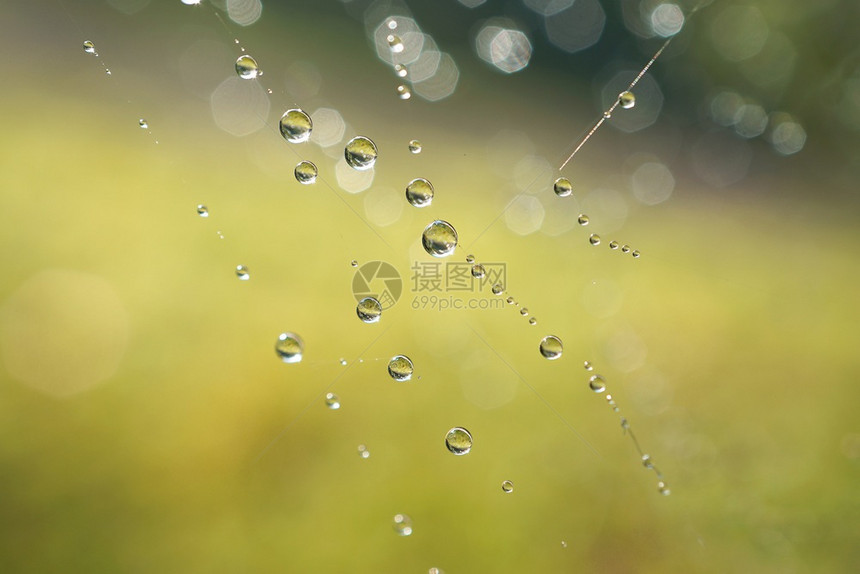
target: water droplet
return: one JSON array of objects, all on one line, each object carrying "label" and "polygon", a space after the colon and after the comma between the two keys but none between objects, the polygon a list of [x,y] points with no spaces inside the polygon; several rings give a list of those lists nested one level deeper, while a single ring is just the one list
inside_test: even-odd
[{"label": "water droplet", "polygon": [[563,350],[563,345],[561,340],[557,337],[553,335],[550,335],[543,338],[540,343],[540,352],[542,356],[550,360],[554,360],[561,357]]},{"label": "water droplet", "polygon": [[423,178],[416,178],[409,183],[406,188],[406,198],[411,205],[419,208],[429,206],[432,202],[434,195],[434,189],[431,183],[427,180]]},{"label": "water droplet", "polygon": [[491,290],[494,295],[502,295],[504,292],[504,288],[501,284],[497,283],[492,286]]},{"label": "water droplet", "polygon": [[396,90],[399,98],[403,100],[407,100],[411,98],[412,93],[410,88],[406,84],[402,84],[397,86]]},{"label": "water droplet", "polygon": [[529,322],[530,325],[535,325],[537,324],[537,320],[535,317],[531,317],[528,322]]},{"label": "water droplet", "polygon": [[83,42],[83,49],[87,54],[91,54],[97,56],[98,56],[93,42],[88,40],[87,40]]},{"label": "water droplet", "polygon": [[469,431],[462,427],[455,427],[450,429],[446,435],[445,442],[447,449],[455,455],[464,455],[470,452],[472,445],[472,436]]},{"label": "water droplet", "polygon": [[599,374],[595,374],[590,377],[589,382],[589,386],[595,393],[600,393],[604,392],[606,388],[605,383],[605,379]]},{"label": "water droplet", "polygon": [[356,309],[357,314],[360,320],[366,323],[375,323],[379,321],[382,311],[381,305],[379,301],[372,297],[365,297],[358,302]]},{"label": "water droplet", "polygon": [[412,154],[420,154],[422,150],[422,145],[420,141],[414,139],[409,142],[408,146],[409,150]]},{"label": "water droplet", "polygon": [[640,256],[640,252],[637,250],[633,250],[632,252],[632,256],[635,258],[639,258]]},{"label": "water droplet", "polygon": [[562,197],[566,197],[572,194],[572,184],[567,178],[561,177],[554,182],[554,191],[557,196]]},{"label": "water droplet", "polygon": [[610,249],[614,250],[618,249],[619,245],[618,241],[612,240],[609,244]]},{"label": "water droplet", "polygon": [[505,493],[512,493],[514,488],[512,481],[508,480],[506,480],[502,482],[502,491]]},{"label": "water droplet", "polygon": [[628,430],[630,427],[628,420],[625,418],[621,418],[621,426],[624,431]]},{"label": "water droplet", "polygon": [[397,23],[395,19],[391,18],[392,19],[389,19],[387,23],[387,27],[391,30],[395,30],[397,27]]},{"label": "water droplet", "polygon": [[238,75],[243,79],[255,79],[260,73],[257,63],[254,58],[247,54],[243,54],[235,61],[235,68]]},{"label": "water droplet", "polygon": [[298,182],[305,185],[309,185],[315,183],[318,173],[317,167],[311,161],[302,161],[296,165],[294,172],[295,177]]},{"label": "water droplet", "polygon": [[672,493],[671,492],[666,483],[662,481],[658,481],[658,491],[661,495],[666,496],[670,495]]},{"label": "water droplet", "polygon": [[207,218],[209,215],[208,209],[205,205],[201,204],[198,204],[196,209],[199,216],[203,218]]},{"label": "water droplet", "polygon": [[471,269],[471,273],[473,277],[480,279],[485,276],[485,269],[483,265],[479,264],[474,264]]},{"label": "water droplet", "polygon": [[611,112],[607,111],[603,114],[604,119],[610,119],[611,117]]},{"label": "water droplet", "polygon": [[592,366],[591,362],[586,360],[583,364],[586,371],[590,371],[593,370],[593,366]]},{"label": "water droplet", "polygon": [[623,253],[627,253],[631,250],[630,249],[629,245],[625,245],[627,244],[623,245],[622,244],[621,250]]},{"label": "water droplet", "polygon": [[303,344],[302,340],[297,334],[290,332],[284,332],[279,335],[275,345],[276,355],[285,363],[297,363],[302,360],[303,352]]},{"label": "water droplet", "polygon": [[400,37],[394,34],[391,34],[387,36],[386,40],[392,53],[401,53],[404,49],[404,45]]},{"label": "water droplet", "polygon": [[236,276],[241,280],[246,281],[250,279],[249,271],[247,267],[243,265],[238,265],[235,270]]},{"label": "water droplet", "polygon": [[412,526],[412,519],[408,515],[402,514],[396,514],[393,518],[393,527],[396,533],[400,536],[407,536],[411,535],[413,531]]},{"label": "water droplet", "polygon": [[404,65],[400,64],[396,64],[394,67],[395,74],[399,77],[404,78],[408,75],[408,71],[406,67]]},{"label": "water droplet", "polygon": [[347,360],[344,358],[340,358],[339,361],[340,365],[345,366],[347,365]]},{"label": "water droplet", "polygon": [[561,543],[562,548],[567,548],[568,546],[566,542],[567,541],[562,540]]},{"label": "water droplet", "polygon": [[266,90],[267,94],[271,94],[270,95],[274,92],[273,91],[271,88],[267,88]]},{"label": "water droplet", "polygon": [[105,71],[106,75],[112,75],[112,73],[110,69],[106,68],[105,67]]},{"label": "water droplet", "polygon": [[216,233],[219,238],[223,240],[225,238],[223,234],[219,229]]},{"label": "water droplet", "polygon": [[355,267],[359,266],[357,260],[354,259],[350,261],[350,266]]},{"label": "water droplet", "polygon": [[401,382],[410,380],[412,376],[414,368],[412,361],[406,355],[397,355],[390,359],[388,366],[388,374],[396,381]]},{"label": "water droplet", "polygon": [[507,303],[512,305],[516,305],[516,301],[512,296],[508,296],[506,300]]},{"label": "water droplet", "polygon": [[444,573],[441,569],[434,567],[433,567],[428,570],[428,574],[444,574]]},{"label": "water droplet", "polygon": [[635,105],[635,95],[629,91],[625,91],[620,93],[618,97],[618,101],[620,105],[623,109],[632,109]]},{"label": "water droplet", "polygon": [[311,118],[302,109],[288,109],[282,116],[279,123],[280,134],[290,143],[302,143],[307,141],[310,137],[313,127]]},{"label": "water droplet", "polygon": [[332,410],[337,410],[340,408],[340,404],[339,399],[337,395],[333,393],[327,393],[325,396],[325,403],[328,408]]},{"label": "water droplet", "polygon": [[595,234],[591,234],[589,237],[589,243],[594,246],[595,246],[599,245],[601,240],[599,235]]},{"label": "water droplet", "polygon": [[458,239],[456,231],[451,224],[442,220],[436,220],[429,224],[424,230],[422,236],[422,244],[426,252],[435,257],[443,257],[450,256],[454,251],[457,245]]},{"label": "water droplet", "polygon": [[148,127],[149,127],[147,122],[145,119],[141,118],[140,120],[139,118],[139,127],[143,129],[148,129]]},{"label": "water droplet", "polygon": [[369,458],[370,454],[370,453],[366,446],[362,444],[358,446],[358,452],[360,457],[364,459],[365,459]]},{"label": "water droplet", "polygon": [[371,169],[377,160],[378,152],[374,142],[368,138],[363,136],[356,136],[349,141],[345,147],[345,159],[348,165],[354,169],[361,171]]},{"label": "water droplet", "polygon": [[466,263],[470,263],[471,264],[475,262],[475,258],[473,254],[468,254],[465,259]]},{"label": "water droplet", "polygon": [[588,216],[584,214],[580,214],[578,217],[578,222],[581,226],[585,226],[589,224],[589,218]]},{"label": "water droplet", "polygon": [[520,310],[520,314],[523,316],[528,316],[529,312],[527,308],[526,307],[522,307]]},{"label": "water droplet", "polygon": [[653,463],[649,454],[643,454],[641,458],[642,458],[642,462],[644,467],[648,469],[652,469],[653,467]]}]

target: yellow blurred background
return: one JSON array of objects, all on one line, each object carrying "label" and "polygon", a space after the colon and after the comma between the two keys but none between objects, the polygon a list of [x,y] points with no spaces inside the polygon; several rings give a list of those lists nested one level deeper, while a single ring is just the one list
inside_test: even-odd
[{"label": "yellow blurred background", "polygon": [[[850,3],[826,2],[814,9],[718,0],[691,18],[643,82],[633,117],[620,108],[561,173],[557,168],[619,90],[611,82],[640,69],[662,43],[630,24],[631,2],[602,2],[605,19],[592,45],[572,50],[547,2],[269,2],[254,19],[257,2],[9,1],[0,22],[7,65],[0,109],[0,221],[4,272],[0,284],[0,572],[576,572],[848,572],[860,561],[858,303],[857,134],[860,98],[856,50],[822,67],[827,51],[808,52],[830,21],[855,13]],[[413,269],[429,262],[463,262],[472,253],[479,262],[505,264],[507,293],[496,297],[485,284],[466,293],[420,291]],[[352,262],[388,261],[402,276],[403,294],[375,325],[356,318]],[[390,17],[422,42],[429,61],[456,66],[422,81],[398,77],[373,42]],[[460,237],[455,255],[438,261],[421,249],[421,231],[435,218],[451,222]],[[665,497],[604,397],[587,386],[597,372],[672,492]],[[351,171],[342,160],[345,141],[361,133],[376,142],[380,156],[370,172]],[[287,144],[277,131],[280,115],[296,106],[315,118],[311,142]],[[436,197],[428,208],[409,206],[402,190],[416,176],[433,182]],[[286,365],[273,350],[281,332],[296,332],[304,342],[302,361]],[[474,435],[472,452],[456,457],[445,448],[445,432],[458,425]],[[395,383],[387,372],[388,360],[405,353],[416,365],[412,381]],[[793,59],[790,71],[760,79],[769,49]],[[252,81],[238,78],[233,65],[245,49],[264,73]],[[538,352],[541,339],[551,333],[564,341],[563,357],[549,362]],[[766,24],[729,43],[720,34],[750,20],[750,8]],[[430,296],[480,303],[485,309],[430,309]],[[317,183],[301,186],[292,171],[301,159],[319,167]],[[391,521],[397,513],[411,517],[412,535],[399,537]],[[558,198],[551,188],[559,175],[571,179],[573,195]],[[505,33],[483,53],[479,44],[485,30]],[[608,247],[612,240],[641,252],[641,258]],[[325,393],[336,393],[341,408],[326,409]],[[834,30],[833,51],[851,33]],[[415,92],[407,101],[397,97],[399,84]]]}]

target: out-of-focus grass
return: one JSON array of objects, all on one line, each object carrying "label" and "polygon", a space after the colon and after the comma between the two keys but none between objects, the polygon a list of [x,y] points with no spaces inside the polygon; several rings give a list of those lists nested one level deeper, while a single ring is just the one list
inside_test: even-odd
[{"label": "out-of-focus grass", "polygon": [[[137,63],[119,67],[103,49],[116,83],[106,83],[95,61],[60,51],[54,64],[34,55],[23,83],[3,95],[4,136],[0,142],[2,257],[1,301],[6,303],[25,280],[46,269],[72,269],[101,277],[113,287],[128,313],[129,343],[116,374],[100,386],[69,398],[52,398],[0,373],[0,563],[5,571],[424,571],[435,565],[449,572],[664,571],[844,571],[857,561],[858,498],[856,492],[856,436],[858,307],[850,294],[860,275],[856,222],[837,205],[771,199],[748,187],[711,195],[685,182],[666,205],[638,209],[618,236],[644,252],[639,261],[601,247],[589,247],[586,232],[600,232],[600,221],[557,237],[516,235],[492,220],[514,194],[486,162],[487,127],[505,125],[490,112],[463,123],[457,101],[507,107],[490,93],[428,106],[417,101],[407,122],[356,103],[336,89],[327,93],[357,131],[373,137],[381,149],[375,185],[397,188],[419,174],[435,182],[438,196],[428,210],[406,209],[397,224],[373,232],[347,206],[363,214],[363,199],[335,189],[331,160],[309,145],[302,151],[318,163],[324,183],[302,188],[289,175],[298,156],[271,131],[237,140],[214,129],[205,103],[182,96],[175,78],[134,77]],[[509,289],[540,321],[531,327],[513,309],[442,313],[410,309],[409,271],[423,226],[438,216],[456,225],[465,253],[508,264]],[[389,260],[404,275],[406,293],[376,326],[355,319],[350,260]],[[587,389],[582,359],[592,360],[673,490],[662,498],[604,400]],[[609,367],[607,339],[632,328],[648,350],[645,365],[629,374]],[[624,297],[620,313],[596,319],[581,301],[591,283],[614,282]],[[515,398],[498,409],[482,410],[465,400],[461,383],[478,379],[487,387],[515,385]],[[561,110],[531,110],[540,153],[563,155],[564,134],[546,132]],[[271,347],[282,330],[298,331],[307,343],[302,364],[280,364]],[[386,376],[386,359],[399,352],[411,356],[421,380],[397,385]],[[443,449],[444,432],[460,424],[476,437],[471,454],[456,458]],[[613,155],[596,153],[577,166],[579,181],[597,181],[613,169]],[[566,342],[563,359],[548,363],[537,354],[538,340],[551,332]],[[400,511],[414,518],[415,534],[397,538],[389,522]],[[73,361],[77,341],[30,351]],[[595,455],[528,389],[530,385],[600,453]],[[318,395],[332,383],[344,407],[328,412]],[[60,15],[52,22],[63,39],[79,40]],[[426,146],[421,156],[410,156],[405,143],[417,135]],[[239,282],[231,270],[240,263],[250,267],[251,281]],[[152,136],[135,127],[140,114],[150,121]],[[193,209],[201,201],[212,215],[200,220]],[[666,380],[657,390],[641,382],[650,376]],[[513,495],[500,492],[505,478],[515,482]],[[358,458],[359,443],[367,444],[371,458]],[[775,174],[768,184],[792,186]]]}]

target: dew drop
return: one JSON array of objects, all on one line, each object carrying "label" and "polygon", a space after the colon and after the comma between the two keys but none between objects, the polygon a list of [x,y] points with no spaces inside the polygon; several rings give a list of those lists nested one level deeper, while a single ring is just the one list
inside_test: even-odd
[{"label": "dew drop", "polygon": [[607,111],[605,111],[603,115],[603,118],[606,119],[610,119],[611,117],[611,112]]},{"label": "dew drop", "polygon": [[87,40],[83,42],[83,49],[85,53],[93,55],[98,56],[93,42],[88,40]]},{"label": "dew drop", "polygon": [[400,37],[395,34],[389,34],[386,39],[387,42],[392,53],[400,53],[404,51],[404,45]]},{"label": "dew drop", "polygon": [[593,366],[590,361],[585,360],[583,364],[586,371],[591,371],[593,370]]},{"label": "dew drop", "polygon": [[632,256],[635,258],[639,258],[640,256],[640,252],[637,250],[633,250],[632,252]]},{"label": "dew drop", "polygon": [[340,408],[340,404],[339,399],[337,395],[333,393],[327,393],[325,396],[325,403],[327,407],[331,410],[337,410]]},{"label": "dew drop", "polygon": [[369,458],[370,454],[369,450],[367,448],[364,444],[360,444],[358,447],[358,453],[361,458],[365,459]]},{"label": "dew drop", "polygon": [[294,170],[295,179],[301,184],[308,185],[315,183],[318,175],[318,170],[315,164],[309,161],[302,161],[297,164]]},{"label": "dew drop", "polygon": [[434,567],[433,567],[428,570],[428,574],[444,574],[444,573],[441,569]]},{"label": "dew drop", "polygon": [[275,351],[279,358],[285,363],[297,363],[302,360],[303,352],[303,344],[302,340],[297,334],[290,332],[284,332],[279,335],[275,345]]},{"label": "dew drop", "polygon": [[347,365],[347,360],[344,358],[340,358],[339,361],[340,365],[345,366]]},{"label": "dew drop", "polygon": [[590,377],[589,382],[589,388],[596,393],[600,393],[604,392],[606,388],[605,383],[605,379],[599,374],[595,374]]},{"label": "dew drop", "polygon": [[403,100],[407,100],[411,98],[412,94],[411,89],[406,84],[402,84],[397,86],[396,91],[399,98]]},{"label": "dew drop", "polygon": [[297,108],[287,110],[282,116],[279,123],[280,134],[290,143],[302,143],[307,141],[310,137],[313,127],[312,120],[303,110]]},{"label": "dew drop", "polygon": [[492,286],[491,290],[494,295],[502,295],[504,292],[504,288],[502,284],[497,283]]},{"label": "dew drop", "polygon": [[374,323],[378,322],[381,316],[382,310],[380,302],[376,299],[372,297],[365,297],[358,302],[356,309],[359,319],[365,323]]},{"label": "dew drop", "polygon": [[635,105],[635,95],[629,91],[625,91],[620,93],[618,97],[618,101],[620,105],[623,109],[632,109]]},{"label": "dew drop", "polygon": [[245,79],[256,79],[260,73],[257,63],[254,58],[247,54],[243,54],[235,61],[235,69],[240,78]]},{"label": "dew drop", "polygon": [[473,254],[468,254],[465,259],[466,263],[467,263],[471,264],[475,262],[475,258]]},{"label": "dew drop", "polygon": [[529,324],[534,326],[535,325],[537,324],[537,320],[535,317],[531,317],[528,322],[529,322]]},{"label": "dew drop", "polygon": [[516,305],[516,300],[511,296],[510,296],[506,298],[506,302],[509,304],[514,305]]},{"label": "dew drop", "polygon": [[427,180],[423,178],[416,178],[409,183],[406,188],[406,197],[409,203],[415,207],[425,207],[431,205],[434,195],[434,189],[431,183]]},{"label": "dew drop", "polygon": [[402,382],[410,380],[412,376],[414,368],[412,361],[406,355],[396,355],[389,360],[388,367],[388,372],[392,379],[399,382]]},{"label": "dew drop", "polygon": [[628,430],[630,427],[629,421],[625,418],[621,418],[621,426],[624,431]]},{"label": "dew drop", "polygon": [[393,518],[392,524],[395,531],[399,536],[407,536],[411,535],[413,531],[412,524],[412,519],[408,515],[402,514],[396,514]]},{"label": "dew drop", "polygon": [[400,64],[396,64],[394,67],[395,74],[399,77],[404,78],[408,75],[408,71],[406,67],[404,65]]},{"label": "dew drop", "polygon": [[548,335],[541,340],[539,348],[542,356],[550,360],[555,360],[561,357],[563,350],[563,345],[561,340],[557,337],[553,335]]},{"label": "dew drop", "polygon": [[589,237],[589,243],[594,246],[595,246],[599,245],[601,240],[599,235],[595,234],[591,234]]},{"label": "dew drop", "polygon": [[643,466],[647,469],[652,469],[653,467],[653,463],[649,454],[643,454],[641,458],[642,460]]},{"label": "dew drop", "polygon": [[526,307],[522,307],[520,310],[520,314],[525,317],[526,316],[528,316],[529,312],[527,308]]},{"label": "dew drop", "polygon": [[627,244],[621,246],[621,252],[626,253],[627,253],[631,250],[630,249],[629,245],[625,245]]},{"label": "dew drop", "polygon": [[139,118],[139,127],[145,130],[146,129],[149,127],[147,122],[145,119],[141,118],[140,120]]},{"label": "dew drop", "polygon": [[391,18],[392,19],[389,19],[387,23],[387,27],[391,30],[395,30],[397,27],[397,23],[395,19]]},{"label": "dew drop", "polygon": [[577,220],[580,226],[587,226],[589,223],[589,218],[588,216],[584,214],[580,214]]},{"label": "dew drop", "polygon": [[568,546],[566,542],[567,541],[562,540],[561,543],[562,548],[565,548],[565,550]]},{"label": "dew drop", "polygon": [[110,69],[106,68],[105,67],[105,71],[106,75],[112,75],[112,73]]},{"label": "dew drop", "polygon": [[451,255],[457,246],[458,238],[456,231],[452,225],[445,221],[441,220],[436,220],[429,224],[424,230],[422,236],[422,244],[426,252],[435,257],[446,257]]},{"label": "dew drop", "polygon": [[553,188],[556,195],[560,197],[566,197],[572,194],[572,184],[567,178],[561,177],[554,182],[554,186]]},{"label": "dew drop", "polygon": [[350,261],[350,266],[355,267],[359,266],[357,260],[354,259]]},{"label": "dew drop", "polygon": [[613,240],[609,242],[609,245],[610,249],[615,250],[617,250],[619,246],[619,244],[617,241]]},{"label": "dew drop", "polygon": [[666,496],[670,495],[671,493],[670,489],[668,487],[665,482],[661,481],[658,481],[658,491],[661,495]]},{"label": "dew drop", "polygon": [[247,267],[243,265],[238,265],[235,270],[235,274],[240,280],[245,281],[249,280],[250,276],[249,271]]},{"label": "dew drop", "polygon": [[450,452],[458,456],[468,454],[472,447],[472,436],[469,431],[462,427],[454,427],[447,432],[445,439],[445,445]]},{"label": "dew drop", "polygon": [[362,136],[356,136],[349,141],[345,147],[345,159],[348,165],[354,169],[361,171],[371,169],[374,165],[377,159],[378,153],[376,146],[369,138]]},{"label": "dew drop", "polygon": [[409,142],[408,147],[409,151],[413,154],[420,154],[422,150],[422,145],[420,141],[414,139]]},{"label": "dew drop", "polygon": [[198,204],[196,210],[198,215],[202,218],[207,218],[209,217],[209,213],[208,209],[205,205],[201,204]]},{"label": "dew drop", "polygon": [[504,480],[506,481],[503,481],[501,486],[504,493],[512,493],[514,488],[513,482],[509,480]]},{"label": "dew drop", "polygon": [[473,277],[480,279],[484,277],[486,272],[484,266],[480,264],[474,264],[471,268],[471,273]]}]

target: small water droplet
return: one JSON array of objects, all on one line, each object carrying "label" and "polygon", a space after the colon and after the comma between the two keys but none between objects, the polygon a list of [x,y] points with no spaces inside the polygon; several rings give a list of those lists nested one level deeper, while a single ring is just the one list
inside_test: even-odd
[{"label": "small water droplet", "polygon": [[628,420],[625,418],[621,418],[621,426],[624,431],[628,430],[630,427]]},{"label": "small water droplet", "polygon": [[529,324],[534,326],[535,325],[537,324],[537,320],[535,317],[531,317],[528,322],[529,322]]},{"label": "small water droplet", "polygon": [[509,480],[504,480],[506,481],[503,481],[501,486],[504,493],[512,493],[514,488],[513,482]]},{"label": "small water droplet", "polygon": [[617,241],[613,240],[609,242],[609,245],[610,249],[615,250],[617,250],[619,246],[619,244]]},{"label": "small water droplet", "polygon": [[387,27],[391,30],[395,30],[397,27],[397,23],[395,19],[391,18],[387,21]]},{"label": "small water droplet", "polygon": [[455,228],[449,223],[442,220],[436,220],[429,224],[424,230],[422,236],[422,244],[426,252],[435,257],[443,257],[450,256],[454,251],[457,245],[458,237]]},{"label": "small water droplet", "polygon": [[396,64],[394,67],[395,74],[399,77],[404,78],[408,75],[408,71],[406,67],[404,65],[400,64]]},{"label": "small water droplet", "polygon": [[580,214],[578,217],[578,223],[582,226],[587,226],[589,223],[589,218],[588,216],[584,214]]},{"label": "small water droplet", "polygon": [[465,259],[466,263],[470,263],[471,264],[475,262],[475,258],[473,254],[468,254]]},{"label": "small water droplet", "polygon": [[396,91],[399,98],[403,100],[407,100],[411,98],[412,94],[411,89],[406,84],[402,84],[397,86]]},{"label": "small water droplet", "polygon": [[445,574],[443,573],[445,572],[440,569],[435,567],[428,569],[428,574]]},{"label": "small water droplet", "polygon": [[618,101],[620,105],[623,109],[632,109],[635,105],[635,95],[629,91],[625,91],[620,93],[618,97]]},{"label": "small water droplet", "polygon": [[422,150],[422,145],[420,141],[414,139],[409,142],[408,146],[409,150],[412,154],[420,154]]},{"label": "small water droplet", "polygon": [[271,88],[267,88],[266,92],[268,92],[266,93],[270,95],[274,92],[273,91]]},{"label": "small water droplet", "polygon": [[508,304],[515,305],[517,304],[515,299],[511,296],[510,296],[506,298],[506,301]]},{"label": "small water droplet", "polygon": [[205,205],[201,204],[198,204],[196,210],[199,216],[203,218],[205,218],[209,217],[209,213],[208,209]]},{"label": "small water droplet", "polygon": [[245,281],[249,280],[250,276],[249,271],[247,267],[243,265],[238,265],[235,270],[236,276],[241,280]]},{"label": "small water droplet", "polygon": [[626,245],[622,245],[621,250],[621,252],[626,253],[627,253],[630,251],[630,247],[629,246],[625,244]]},{"label": "small water droplet", "polygon": [[106,68],[105,67],[105,71],[106,75],[112,75],[112,73],[110,69]]},{"label": "small water droplet", "polygon": [[366,137],[362,136],[356,136],[349,141],[345,147],[345,159],[348,165],[354,169],[361,171],[371,169],[374,165],[378,156],[378,151],[373,141]]},{"label": "small water droplet", "polygon": [[255,79],[260,73],[256,60],[249,55],[243,54],[235,61],[235,69],[240,78],[245,79]]},{"label": "small water droplet", "polygon": [[586,360],[583,364],[586,371],[591,371],[593,370],[593,366],[590,361]]},{"label": "small water droplet", "polygon": [[502,295],[504,292],[504,286],[498,283],[492,286],[491,290],[494,295]]},{"label": "small water droplet", "polygon": [[93,42],[88,40],[87,40],[83,42],[83,49],[85,53],[90,54],[98,57],[98,53],[97,53]]},{"label": "small water droplet", "polygon": [[637,250],[633,250],[632,252],[632,256],[635,258],[639,258],[640,256],[640,252]]},{"label": "small water droplet", "polygon": [[145,119],[141,118],[140,120],[139,118],[139,127],[143,129],[148,129],[148,127],[149,127],[147,122]]},{"label": "small water droplet", "polygon": [[337,395],[333,393],[327,393],[325,396],[325,403],[328,408],[332,410],[338,410],[341,406]]},{"label": "small water droplet", "polygon": [[520,314],[525,317],[529,315],[529,312],[527,308],[526,307],[522,307],[520,310]]},{"label": "small water droplet", "polygon": [[396,533],[400,536],[407,536],[411,535],[413,531],[412,524],[412,519],[408,515],[402,514],[396,514],[393,518],[393,527]]},{"label": "small water droplet", "polygon": [[658,491],[661,495],[666,496],[670,495],[672,493],[671,492],[666,483],[662,481],[658,481]]},{"label": "small water droplet", "polygon": [[219,229],[216,233],[219,238],[223,240],[225,238],[223,234]]},{"label": "small water droplet", "polygon": [[599,374],[595,374],[590,377],[589,382],[589,388],[596,393],[600,393],[604,392],[606,388],[605,383],[605,379]]},{"label": "small water droplet", "polygon": [[403,52],[404,48],[404,45],[400,37],[395,34],[389,34],[386,39],[387,42],[392,53],[396,53],[395,54]]},{"label": "small water droplet", "polygon": [[567,541],[562,540],[561,543],[562,548],[567,548],[568,546],[566,542]]},{"label": "small water droplet", "polygon": [[365,297],[358,302],[356,309],[359,319],[365,323],[377,323],[381,317],[382,309],[380,302],[376,299],[372,297]]},{"label": "small water droplet", "polygon": [[603,114],[604,119],[610,119],[611,117],[611,112],[607,111]]},{"label": "small water droplet", "polygon": [[365,459],[369,458],[370,454],[369,450],[367,448],[364,444],[360,444],[358,447],[358,452],[360,457],[364,459]]},{"label": "small water droplet", "polygon": [[389,360],[388,367],[388,372],[392,379],[399,382],[402,382],[410,380],[412,376],[414,368],[412,361],[406,355],[396,355]]},{"label": "small water droplet", "polygon": [[344,358],[340,358],[339,361],[340,365],[345,366],[347,365],[347,360]]},{"label": "small water droplet", "polygon": [[423,178],[416,178],[409,183],[406,188],[406,197],[408,202],[415,207],[425,207],[431,205],[434,195],[434,189],[431,183],[427,180]]},{"label": "small water droplet", "polygon": [[301,362],[303,354],[303,341],[297,334],[290,332],[284,332],[279,335],[275,345],[276,355],[285,363],[291,364]]},{"label": "small water droplet", "polygon": [[561,357],[563,350],[563,345],[561,340],[557,337],[553,335],[548,335],[541,340],[539,348],[542,356],[550,360],[555,360]]},{"label": "small water droplet", "polygon": [[471,269],[471,273],[473,277],[480,279],[484,277],[486,272],[484,266],[480,264],[474,264]]},{"label": "small water droplet", "polygon": [[572,184],[567,178],[561,177],[554,182],[554,191],[557,196],[562,197],[566,197],[572,194]]},{"label": "small water droplet", "polygon": [[456,455],[464,455],[469,453],[472,447],[472,436],[469,431],[462,427],[454,427],[447,432],[445,440],[445,445],[449,451]]},{"label": "small water droplet", "polygon": [[594,246],[596,246],[600,244],[601,240],[599,235],[595,234],[591,234],[589,237],[589,243]]},{"label": "small water droplet", "polygon": [[301,109],[296,108],[287,110],[282,116],[279,122],[279,127],[281,135],[290,143],[302,143],[307,141],[310,137],[313,127],[311,118]]},{"label": "small water droplet", "polygon": [[318,175],[318,170],[315,164],[309,161],[301,161],[295,166],[294,173],[296,179],[300,184],[307,185],[315,183]]},{"label": "small water droplet", "polygon": [[648,469],[652,469],[654,465],[649,454],[643,454],[641,458],[642,458],[642,462],[644,467]]},{"label": "small water droplet", "polygon": [[354,259],[350,261],[350,266],[355,267],[359,266],[357,260]]}]

